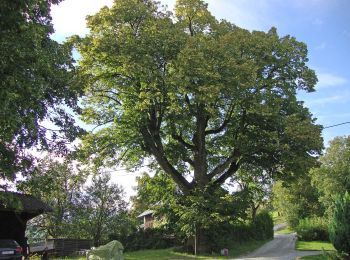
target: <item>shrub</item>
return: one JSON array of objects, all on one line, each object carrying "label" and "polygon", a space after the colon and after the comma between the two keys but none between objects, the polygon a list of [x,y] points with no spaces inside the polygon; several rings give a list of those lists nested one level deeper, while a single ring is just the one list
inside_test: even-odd
[{"label": "shrub", "polygon": [[316,217],[314,218],[308,218],[300,220],[299,223],[296,228],[297,234],[299,239],[303,241],[311,241],[315,240],[324,241],[329,241],[329,237],[327,223],[323,218]]},{"label": "shrub", "polygon": [[125,251],[133,251],[147,249],[157,249],[168,248],[177,244],[173,236],[169,235],[165,231],[160,229],[153,228],[144,230],[143,229],[139,230],[128,236],[121,239],[121,241],[125,247]]},{"label": "shrub", "polygon": [[342,252],[350,255],[350,196],[347,191],[344,196],[340,197],[340,195],[335,201],[335,207],[333,217],[330,224],[329,229],[330,239],[332,243],[338,252]]},{"label": "shrub", "polygon": [[273,230],[273,219],[269,213],[270,212],[264,211],[260,211],[256,216],[255,220],[253,224],[254,235],[254,239],[261,240],[263,240],[273,238],[274,231]]}]

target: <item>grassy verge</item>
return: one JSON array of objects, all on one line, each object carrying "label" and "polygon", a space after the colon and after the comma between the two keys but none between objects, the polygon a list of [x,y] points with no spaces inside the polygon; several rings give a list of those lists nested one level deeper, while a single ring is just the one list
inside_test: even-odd
[{"label": "grassy verge", "polygon": [[312,256],[305,256],[297,259],[308,260],[327,260],[328,258],[327,256],[321,255],[316,255]]},{"label": "grassy verge", "polygon": [[318,241],[297,241],[296,245],[296,249],[298,250],[305,251],[320,251],[320,255],[311,256],[307,256],[297,259],[310,260],[324,260],[329,259],[329,258],[321,253],[321,251],[335,251],[335,249],[331,243],[330,242]]},{"label": "grassy verge", "polygon": [[290,234],[296,232],[290,228],[288,226],[280,230],[276,231],[275,230],[275,234]]},{"label": "grassy verge", "polygon": [[[206,256],[197,256],[176,252],[171,249],[160,249],[158,250],[143,250],[132,252],[127,252],[124,254],[125,260],[138,260],[136,259],[151,260],[155,259],[159,260],[178,259],[185,259],[183,260],[192,259],[227,259],[227,257],[223,257],[218,255]],[[248,242],[234,244],[230,247],[229,252],[229,258],[236,257],[253,251],[261,246],[268,241],[246,241]]]},{"label": "grassy verge", "polygon": [[322,250],[329,251],[335,251],[335,249],[331,243],[330,242],[318,241],[297,241],[296,245],[296,249],[298,250],[307,251],[324,251]]}]

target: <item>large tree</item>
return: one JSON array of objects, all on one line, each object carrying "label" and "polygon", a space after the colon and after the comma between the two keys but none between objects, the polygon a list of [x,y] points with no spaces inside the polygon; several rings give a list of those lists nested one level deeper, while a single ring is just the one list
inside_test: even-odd
[{"label": "large tree", "polygon": [[303,173],[313,165],[322,148],[321,127],[315,124],[315,120],[303,103],[297,100],[296,92],[301,90],[312,91],[317,80],[314,71],[307,67],[307,46],[290,36],[278,37],[275,27],[266,32],[244,30],[226,21],[217,21],[209,12],[205,3],[200,0],[178,0],[175,7],[175,16],[161,8],[152,0],[116,0],[111,8],[105,7],[86,21],[91,32],[84,38],[76,37],[72,39],[81,56],[78,67],[81,83],[86,90],[83,118],[86,122],[98,125],[98,129],[84,139],[84,147],[91,155],[91,159],[98,165],[113,165],[120,163],[137,166],[146,159],[163,169],[175,182],[184,194],[190,195],[205,190],[218,189],[230,177],[234,175],[242,164],[259,167],[269,172],[272,176],[285,179]]},{"label": "large tree", "polygon": [[[51,21],[50,10],[51,4],[58,4],[62,0],[28,0],[24,1],[2,0],[0,4],[0,76],[1,80],[0,85],[0,174],[1,178],[11,177],[18,170],[25,172],[30,166],[30,156],[26,155],[26,149],[33,147],[44,148],[58,146],[62,149],[62,137],[68,137],[71,142],[77,133],[73,125],[73,120],[64,108],[68,106],[72,109],[76,109],[78,92],[70,86],[71,74],[73,70],[70,47],[56,42],[50,38],[53,28]],[[61,130],[48,133],[48,124],[42,124],[45,119],[58,126]]]},{"label": "large tree", "polygon": [[[111,159],[112,165],[119,161],[136,163],[146,158],[153,158],[185,193],[208,185],[219,186],[235,173],[242,163],[259,166],[285,175],[296,174],[311,165],[322,148],[321,127],[315,124],[311,114],[296,97],[296,90],[312,91],[317,80],[314,72],[307,67],[307,52],[306,45],[289,36],[279,38],[274,28],[267,33],[243,30],[225,21],[218,22],[210,14],[202,1],[178,1],[176,5],[176,21],[169,13],[160,11],[153,1],[116,1],[112,8],[105,7],[97,14],[88,18],[88,25],[91,31],[87,37],[76,40],[76,45],[82,57],[79,63],[79,69],[86,94],[83,118],[88,122],[105,126],[86,138],[84,144],[94,152],[96,162],[105,162]],[[185,175],[192,175],[192,181],[187,180]]]}]

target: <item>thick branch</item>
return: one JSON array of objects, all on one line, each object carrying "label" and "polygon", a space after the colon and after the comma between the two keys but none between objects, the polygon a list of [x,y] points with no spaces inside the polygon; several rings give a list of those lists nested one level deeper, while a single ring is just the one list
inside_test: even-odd
[{"label": "thick branch", "polygon": [[228,123],[229,123],[232,116],[233,111],[234,107],[233,105],[232,105],[223,122],[218,128],[205,131],[205,134],[208,135],[213,134],[217,134],[223,131],[226,127]]},{"label": "thick branch", "polygon": [[186,148],[187,148],[192,151],[195,149],[195,146],[187,142],[183,139],[182,135],[179,135],[175,133],[172,134],[173,139],[177,141],[181,144]]},{"label": "thick branch", "polygon": [[147,127],[144,127],[141,131],[142,136],[145,143],[145,146],[150,153],[154,156],[158,163],[166,173],[170,175],[178,186],[179,186],[184,193],[188,193],[189,192],[191,188],[191,184],[173,167],[166,157],[163,151],[163,147],[158,147],[161,143],[160,139],[159,141],[154,139],[160,137],[156,137],[152,134],[151,133]]},{"label": "thick branch", "polygon": [[222,185],[225,181],[235,173],[239,168],[239,162],[232,162],[228,170],[215,180],[213,183],[216,186]]},{"label": "thick branch", "polygon": [[237,161],[239,155],[239,151],[238,149],[234,149],[230,157],[227,158],[226,161],[221,164],[220,164],[213,169],[209,174],[209,178],[210,180],[214,178],[217,175],[221,174],[226,169],[233,163],[236,161]]}]

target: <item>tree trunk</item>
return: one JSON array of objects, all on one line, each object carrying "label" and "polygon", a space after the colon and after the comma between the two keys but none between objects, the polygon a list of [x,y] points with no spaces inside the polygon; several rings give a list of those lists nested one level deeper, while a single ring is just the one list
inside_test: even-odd
[{"label": "tree trunk", "polygon": [[200,255],[211,253],[211,248],[210,244],[208,240],[208,236],[204,229],[200,228],[198,228],[196,233],[196,242],[197,254]]}]

